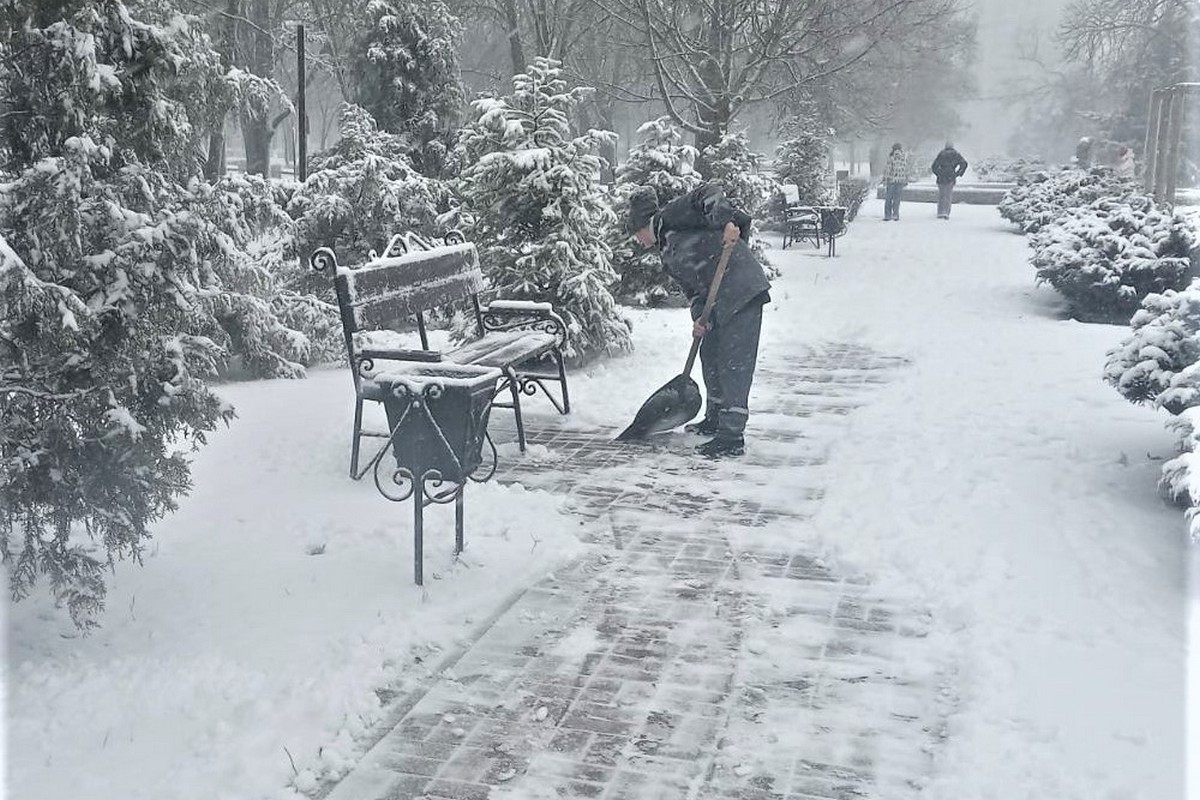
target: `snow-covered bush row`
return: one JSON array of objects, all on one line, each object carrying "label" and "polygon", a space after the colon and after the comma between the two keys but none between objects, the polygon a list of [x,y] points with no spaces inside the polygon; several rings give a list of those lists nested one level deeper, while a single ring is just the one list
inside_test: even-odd
[{"label": "snow-covered bush row", "polygon": [[1200,319],[1200,283],[1193,281],[1186,289],[1148,295],[1131,320],[1132,334],[1118,346],[1108,352],[1103,379],[1134,404],[1148,404],[1162,408],[1175,415],[1200,404]]},{"label": "snow-covered bush row", "polygon": [[1200,542],[1200,408],[1190,406],[1167,424],[1178,436],[1177,455],[1163,464],[1160,491],[1170,499],[1187,507],[1186,514],[1190,535],[1193,541]]},{"label": "snow-covered bush row", "polygon": [[1036,267],[1038,281],[1048,283],[1065,296],[1077,318],[1102,321],[1127,321],[1148,295],[1185,287],[1191,279],[1196,243],[1194,232],[1182,217],[1157,208],[1152,199],[1140,195],[1122,198],[1103,198],[1087,206],[1063,210],[1055,221],[1030,236],[1029,243],[1035,252],[1030,261]]},{"label": "snow-covered bush row", "polygon": [[1058,219],[1064,210],[1087,205],[1103,197],[1119,197],[1135,191],[1132,181],[1115,178],[1110,170],[1102,167],[1089,170],[1066,169],[1055,172],[1039,172],[1032,175],[1007,192],[998,207],[1001,216],[1017,225],[1022,233],[1034,233]]},{"label": "snow-covered bush row", "polygon": [[513,77],[513,93],[503,97],[486,97],[473,102],[474,116],[463,130],[460,142],[463,169],[457,184],[465,216],[471,223],[466,235],[478,246],[484,271],[501,298],[552,302],[564,317],[570,330],[566,355],[574,360],[631,349],[630,324],[617,306],[610,289],[616,280],[607,234],[617,222],[608,199],[598,183],[602,164],[596,151],[616,134],[592,130],[576,137],[571,125],[579,99],[586,90],[567,88],[558,62],[538,57],[526,72]]},{"label": "snow-covered bush row", "polygon": [[981,183],[1008,183],[1030,178],[1040,172],[1045,172],[1050,169],[1049,165],[1044,161],[1038,158],[993,156],[981,159],[973,164],[972,168]]},{"label": "snow-covered bush row", "polygon": [[632,239],[626,227],[630,196],[644,187],[654,188],[660,207],[700,185],[703,180],[695,165],[698,154],[694,147],[684,144],[682,134],[666,116],[642,124],[638,129],[639,142],[631,148],[626,160],[616,171],[616,180],[611,198],[615,217],[609,237],[614,269],[619,279],[614,291],[623,301],[639,305],[657,306],[677,291],[663,269],[658,254],[639,245]]}]

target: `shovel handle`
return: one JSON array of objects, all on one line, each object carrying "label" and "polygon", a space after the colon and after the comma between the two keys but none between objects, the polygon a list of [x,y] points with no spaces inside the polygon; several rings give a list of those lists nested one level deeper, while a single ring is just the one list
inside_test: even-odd
[{"label": "shovel handle", "polygon": [[[696,321],[701,324],[707,324],[712,309],[715,304],[717,294],[733,250],[737,241],[724,244],[716,268],[701,315]],[[693,337],[692,343],[682,375],[690,375],[697,357],[702,337]]]}]

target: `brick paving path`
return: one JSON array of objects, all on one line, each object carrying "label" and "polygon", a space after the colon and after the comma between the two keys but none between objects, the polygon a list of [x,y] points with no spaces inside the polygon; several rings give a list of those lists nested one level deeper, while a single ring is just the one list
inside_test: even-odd
[{"label": "brick paving path", "polygon": [[849,345],[831,345],[762,367],[748,455],[738,460],[705,463],[687,453],[695,438],[674,433],[652,446],[613,444],[614,431],[565,429],[542,417],[533,426],[531,455],[506,466],[496,479],[558,493],[597,546],[591,554],[528,589],[431,685],[398,706],[406,713],[328,796],[329,800],[397,800],[411,798],[603,798],[607,800],[834,800],[914,797],[931,772],[949,701],[949,675],[927,652],[924,617],[918,610],[896,607],[858,576],[838,574],[812,555],[781,547],[821,500],[825,449],[839,434],[840,418],[870,399],[870,387],[885,383],[904,362]]}]

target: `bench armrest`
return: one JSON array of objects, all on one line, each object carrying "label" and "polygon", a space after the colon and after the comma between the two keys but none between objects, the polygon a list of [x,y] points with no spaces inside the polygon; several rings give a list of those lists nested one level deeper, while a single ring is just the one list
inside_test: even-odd
[{"label": "bench armrest", "polygon": [[566,345],[567,327],[565,321],[554,311],[551,303],[513,300],[496,300],[480,308],[484,333],[514,330],[525,330],[549,333],[556,336],[559,348]]},{"label": "bench armrest", "polygon": [[371,378],[376,366],[375,361],[401,361],[434,363],[442,361],[442,355],[439,351],[396,349],[392,350],[372,349],[368,348],[358,351],[354,356],[352,368],[355,373],[363,378]]},{"label": "bench armrest", "polygon": [[358,359],[368,358],[372,359],[429,362],[439,362],[443,359],[440,351],[427,350],[399,349],[389,350],[368,348],[358,351]]}]

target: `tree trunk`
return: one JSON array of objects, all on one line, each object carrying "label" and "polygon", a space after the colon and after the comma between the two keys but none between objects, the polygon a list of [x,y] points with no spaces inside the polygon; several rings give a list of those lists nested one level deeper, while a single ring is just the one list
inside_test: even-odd
[{"label": "tree trunk", "polygon": [[[227,70],[235,61],[237,19],[241,14],[240,0],[228,0],[225,10],[226,14],[220,23],[217,44],[222,66]],[[230,109],[226,109],[220,120],[215,122],[215,128],[210,132],[207,156],[203,171],[206,179],[211,182],[219,179],[224,176],[226,167],[225,152],[226,141],[225,132],[225,117]]]},{"label": "tree trunk", "polygon": [[514,74],[524,73],[528,65],[524,53],[521,39],[518,14],[515,0],[503,0],[503,10],[505,17],[505,23],[508,28],[508,33],[510,56],[513,66]]},{"label": "tree trunk", "polygon": [[[267,79],[273,77],[274,61],[274,43],[271,33],[270,0],[251,0],[250,13],[251,22],[257,27],[251,30],[248,63],[251,73]],[[269,176],[270,160],[270,148],[273,132],[268,108],[261,117],[243,114],[241,119],[246,158],[246,173]]]}]

